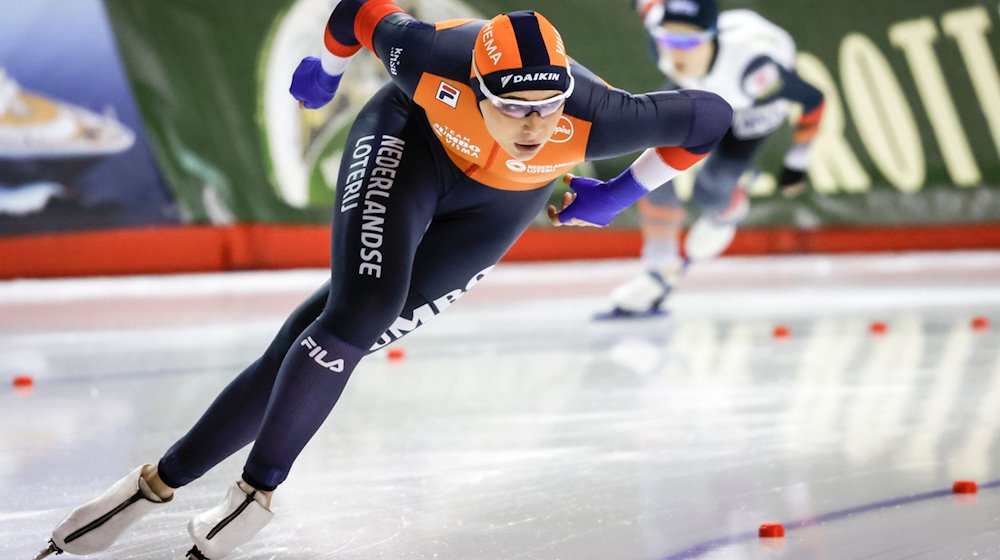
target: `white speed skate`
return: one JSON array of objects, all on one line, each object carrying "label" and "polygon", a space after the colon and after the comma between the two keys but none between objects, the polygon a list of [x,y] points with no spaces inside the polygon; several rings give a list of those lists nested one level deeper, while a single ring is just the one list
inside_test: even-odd
[{"label": "white speed skate", "polygon": [[610,295],[612,311],[600,313],[595,317],[600,320],[654,317],[663,315],[662,305],[678,281],[685,268],[686,262],[661,269],[650,269],[614,289]]},{"label": "white speed skate", "polygon": [[40,560],[52,554],[70,553],[76,555],[86,555],[106,550],[117,540],[126,529],[148,513],[167,504],[172,499],[162,500],[149,487],[141,475],[144,466],[140,466],[116,483],[104,494],[92,501],[72,511],[54,530],[47,549],[40,552],[35,556],[35,560]]},{"label": "white speed skate", "polygon": [[690,259],[696,261],[712,258],[722,254],[729,246],[735,236],[737,225],[745,219],[749,211],[749,197],[745,187],[737,186],[732,193],[729,204],[722,212],[706,212],[699,217],[689,230],[684,243],[685,254]]},{"label": "white speed skate", "polygon": [[264,506],[267,502],[264,494],[239,480],[231,486],[224,500],[212,509],[195,517],[188,525],[188,531],[195,545],[187,554],[187,560],[220,560],[229,554],[236,548],[246,543],[269,523],[275,515]]}]

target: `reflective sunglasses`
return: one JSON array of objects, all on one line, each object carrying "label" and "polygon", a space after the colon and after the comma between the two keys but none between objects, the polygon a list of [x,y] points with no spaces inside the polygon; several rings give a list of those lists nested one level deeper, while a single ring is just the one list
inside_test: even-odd
[{"label": "reflective sunglasses", "polygon": [[685,50],[690,50],[713,39],[716,35],[716,29],[709,29],[701,32],[693,33],[671,33],[662,28],[657,28],[652,31],[655,42],[659,45],[669,49]]},{"label": "reflective sunglasses", "polygon": [[473,57],[472,68],[479,83],[480,91],[495,108],[504,115],[514,118],[524,118],[536,111],[542,117],[547,117],[557,112],[564,104],[566,99],[573,93],[575,82],[573,75],[569,74],[570,81],[568,89],[564,92],[553,97],[538,101],[531,101],[503,98],[492,93],[485,85],[484,80],[477,68]]}]

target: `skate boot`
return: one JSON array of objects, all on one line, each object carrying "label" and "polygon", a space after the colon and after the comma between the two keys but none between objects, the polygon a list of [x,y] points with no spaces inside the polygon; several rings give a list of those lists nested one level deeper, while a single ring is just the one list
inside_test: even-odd
[{"label": "skate boot", "polygon": [[707,212],[702,214],[689,230],[684,243],[685,255],[692,260],[704,260],[718,256],[726,250],[734,238],[737,225],[745,219],[749,210],[749,197],[745,187],[738,185],[733,192],[728,206],[720,212]]},{"label": "skate boot", "polygon": [[165,500],[156,495],[149,487],[141,475],[145,466],[140,466],[115,484],[100,497],[72,511],[54,530],[47,549],[40,552],[35,556],[35,560],[40,560],[52,554],[61,554],[66,552],[76,555],[85,555],[103,551],[110,547],[128,527],[153,510],[163,506],[171,501],[172,497]]},{"label": "skate boot", "polygon": [[187,526],[195,546],[187,553],[187,560],[220,560],[229,554],[236,548],[246,543],[269,523],[274,516],[272,512],[265,507],[266,497],[259,491],[242,481],[238,481],[231,486],[225,499],[214,508],[195,517]]},{"label": "skate boot", "polygon": [[643,318],[660,316],[665,314],[661,307],[663,303],[682,274],[685,265],[681,264],[667,267],[663,269],[650,269],[629,281],[619,286],[612,291],[610,298],[613,308],[610,312],[599,313],[596,318],[602,320],[632,318]]}]

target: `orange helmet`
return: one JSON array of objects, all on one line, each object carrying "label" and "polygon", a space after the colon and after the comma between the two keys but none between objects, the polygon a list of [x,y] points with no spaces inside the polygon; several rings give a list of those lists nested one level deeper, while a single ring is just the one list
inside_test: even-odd
[{"label": "orange helmet", "polygon": [[518,11],[499,15],[488,21],[478,34],[473,52],[472,88],[481,99],[480,82],[492,94],[498,96],[512,92],[530,90],[554,90],[565,92],[571,89],[572,78],[563,41],[559,33],[545,17],[533,11]]}]

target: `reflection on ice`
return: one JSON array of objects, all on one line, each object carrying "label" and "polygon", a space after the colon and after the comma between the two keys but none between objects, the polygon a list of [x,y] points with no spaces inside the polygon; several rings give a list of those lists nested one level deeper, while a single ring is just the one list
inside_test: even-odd
[{"label": "reflection on ice", "polygon": [[[996,255],[956,254],[931,256],[762,259],[727,259],[695,270],[676,295],[669,318],[615,324],[588,320],[610,288],[635,271],[631,262],[504,266],[429,326],[401,340],[407,359],[392,362],[379,353],[364,361],[335,410],[275,498],[276,520],[236,559],[620,559],[987,558],[1000,556],[995,513],[1000,501],[997,428],[1000,405],[1000,332],[971,330],[972,315],[1000,316],[1000,260]],[[37,379],[30,395],[0,389],[0,558],[29,558],[68,508],[87,500],[140,462],[153,460],[185,430],[226,382],[257,353],[295,301],[323,279],[320,271],[68,282],[17,282],[0,285],[0,380],[28,371]],[[212,504],[239,471],[245,450],[179,493],[175,504],[100,558],[179,558],[189,545],[183,527],[190,515]],[[784,522],[789,532],[779,548],[764,547],[755,534],[762,522]],[[954,501],[948,493],[955,478],[983,482],[975,504]],[[777,341],[770,333],[777,322],[790,326],[792,337]],[[873,319],[888,323],[885,335],[870,334]]]}]

